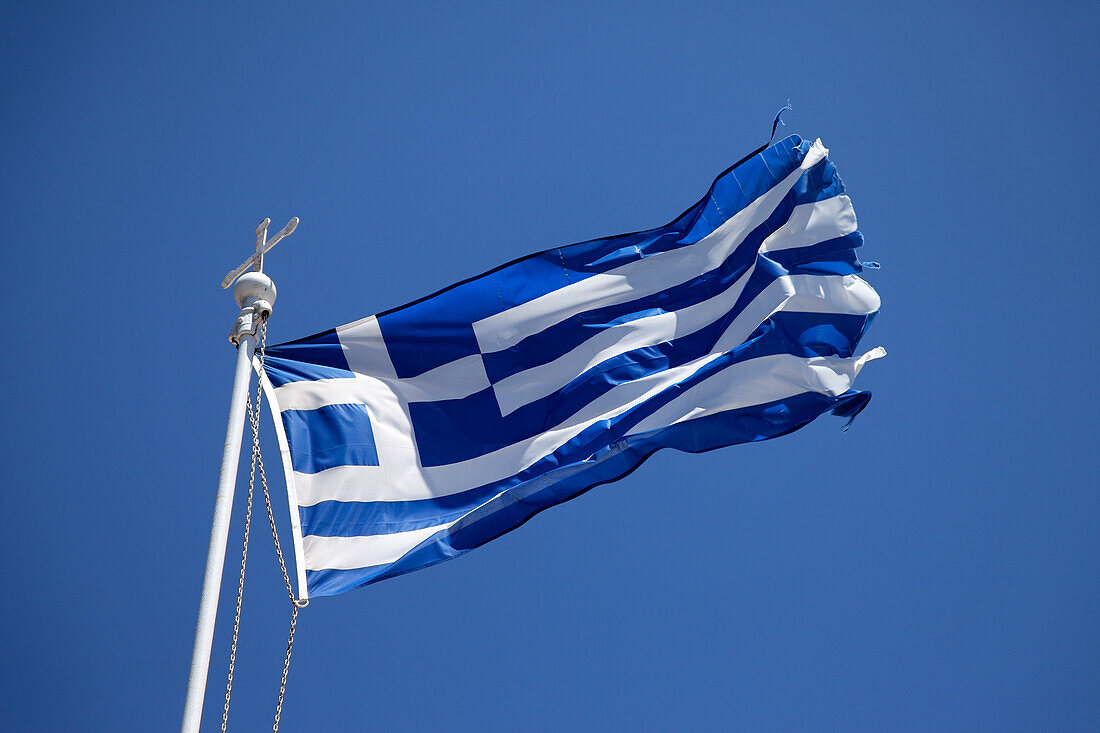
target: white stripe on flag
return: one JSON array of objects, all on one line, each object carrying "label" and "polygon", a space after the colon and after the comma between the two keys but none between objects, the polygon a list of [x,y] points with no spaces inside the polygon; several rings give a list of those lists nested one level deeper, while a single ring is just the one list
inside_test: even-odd
[{"label": "white stripe on flag", "polygon": [[418,493],[397,499],[393,496],[400,491],[400,485],[388,485],[384,469],[380,466],[345,466],[333,466],[318,473],[308,474],[294,471],[294,479],[300,506],[307,507],[326,501],[373,501],[372,496],[386,496],[388,501],[399,500],[408,500],[425,498]]},{"label": "white stripe on flag", "polygon": [[379,535],[344,537],[325,537],[309,535],[303,537],[307,570],[333,569],[352,569],[390,563],[396,560],[434,533],[451,525],[451,523],[400,533]]},{"label": "white stripe on flag", "polygon": [[791,218],[765,239],[760,248],[761,252],[776,251],[808,246],[852,233],[858,230],[856,216],[849,197],[844,194],[794,207]]},{"label": "white stripe on flag", "polygon": [[675,423],[720,412],[763,404],[806,392],[815,392],[836,397],[846,392],[865,363],[886,356],[885,348],[877,347],[860,356],[847,358],[827,357],[802,358],[786,355],[764,357],[745,363],[755,365],[753,379],[746,379],[744,373],[731,368],[709,378],[689,389],[644,420],[628,434],[635,435],[663,428]]}]

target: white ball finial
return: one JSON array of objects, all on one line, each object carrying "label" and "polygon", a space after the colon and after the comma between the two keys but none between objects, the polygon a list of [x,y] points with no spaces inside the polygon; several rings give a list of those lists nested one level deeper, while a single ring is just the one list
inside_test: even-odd
[{"label": "white ball finial", "polygon": [[247,272],[240,277],[233,286],[233,293],[238,306],[243,308],[251,305],[256,301],[265,301],[269,308],[274,304],[277,295],[276,288],[272,280],[266,275],[260,272]]}]

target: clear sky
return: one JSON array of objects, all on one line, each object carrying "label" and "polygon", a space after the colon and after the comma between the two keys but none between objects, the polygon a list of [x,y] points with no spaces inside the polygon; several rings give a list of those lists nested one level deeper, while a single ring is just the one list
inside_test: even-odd
[{"label": "clear sky", "polygon": [[[299,231],[270,254],[267,270],[280,288],[270,337],[284,342],[384,310],[534,250],[663,224],[701,197],[716,174],[765,141],[774,112],[790,98],[784,133],[823,138],[853,198],[884,307],[863,344],[890,350],[859,379],[876,396],[848,433],[831,417],[783,439],[696,455],[662,452],[625,480],[598,488],[458,560],[311,605],[302,614],[282,730],[1082,730],[1100,727],[1100,521],[1096,451],[1098,331],[1096,194],[1100,5],[1052,3],[393,3],[6,3],[0,11],[0,363],[4,368],[0,564],[5,585],[0,650],[0,716],[7,731],[176,730],[182,711],[235,354],[225,338],[238,311],[219,280],[250,253],[257,222],[301,216]],[[262,513],[256,517],[232,720],[240,731],[270,726],[289,614]],[[216,730],[228,650],[241,512],[237,504],[204,720]],[[283,486],[268,437],[274,484]]]}]

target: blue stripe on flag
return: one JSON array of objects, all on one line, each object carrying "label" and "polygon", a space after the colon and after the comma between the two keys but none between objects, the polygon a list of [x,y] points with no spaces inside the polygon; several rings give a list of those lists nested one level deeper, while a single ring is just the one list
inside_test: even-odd
[{"label": "blue stripe on flag", "polygon": [[330,330],[305,338],[268,348],[265,357],[265,371],[274,386],[278,387],[289,382],[314,380],[332,378],[344,378],[354,376],[349,367],[335,329]]},{"label": "blue stripe on flag", "polygon": [[289,445],[293,469],[298,472],[311,474],[336,466],[379,466],[370,418],[366,406],[359,404],[334,404],[311,410],[282,410],[282,418]]},{"label": "blue stripe on flag", "polygon": [[797,272],[814,275],[846,275],[857,274],[863,270],[854,250],[862,246],[864,240],[862,234],[857,231],[845,236],[821,242],[811,246],[764,253],[761,255],[788,272]]}]

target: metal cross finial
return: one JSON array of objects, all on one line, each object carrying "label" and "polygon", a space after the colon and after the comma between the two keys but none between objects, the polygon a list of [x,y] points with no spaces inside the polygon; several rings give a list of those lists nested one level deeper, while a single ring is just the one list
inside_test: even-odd
[{"label": "metal cross finial", "polygon": [[294,232],[299,222],[299,217],[292,217],[281,231],[274,236],[271,240],[267,240],[267,230],[271,220],[265,217],[256,230],[256,246],[254,254],[239,266],[229,273],[221,283],[223,289],[228,289],[236,279],[250,267],[256,272],[263,272],[263,256],[284,238]]}]

